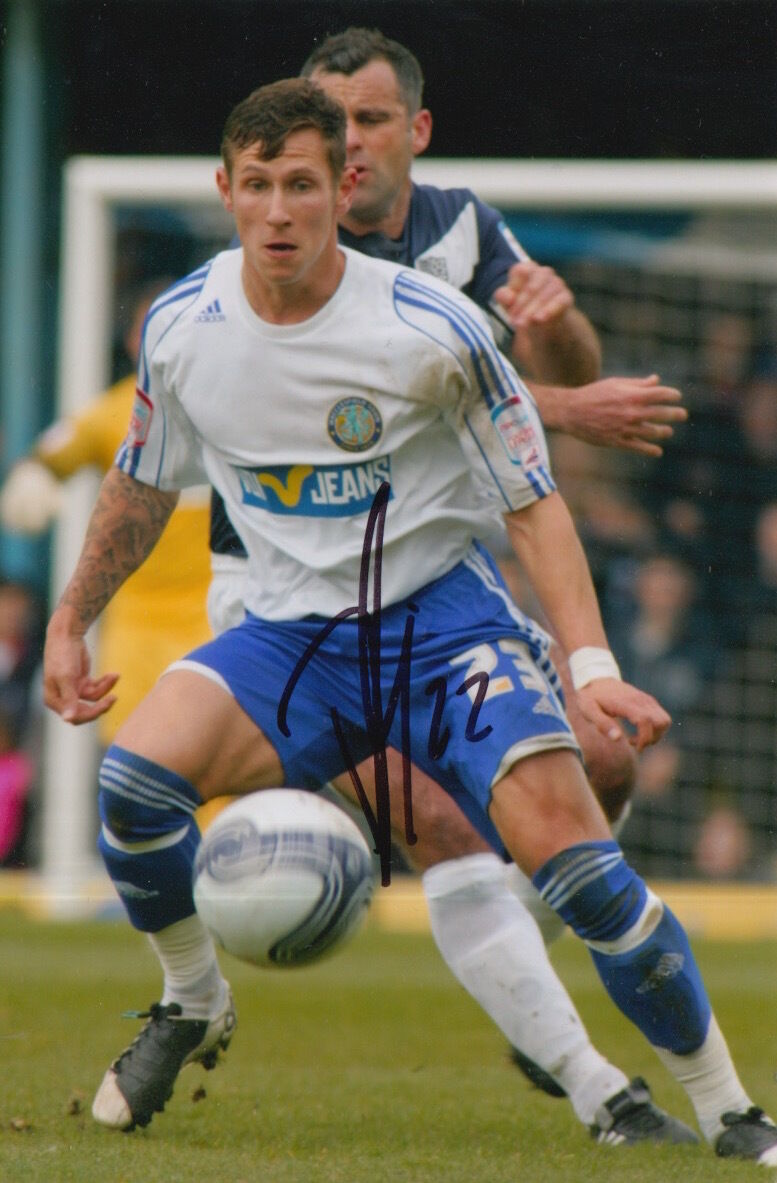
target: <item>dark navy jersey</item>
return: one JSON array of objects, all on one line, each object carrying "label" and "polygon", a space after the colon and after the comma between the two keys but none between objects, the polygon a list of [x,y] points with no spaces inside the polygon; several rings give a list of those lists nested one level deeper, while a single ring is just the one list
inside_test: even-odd
[{"label": "dark navy jersey", "polygon": [[[359,237],[340,227],[339,236],[340,242],[365,254],[424,271],[448,282],[459,289],[492,316],[495,311],[492,301],[493,292],[505,282],[510,266],[527,257],[509,230],[499,212],[481,201],[468,189],[440,189],[433,186],[413,184],[409,210],[400,238],[392,239],[377,231]],[[214,491],[212,498],[210,545],[213,554],[244,556],[245,550],[227,515],[220,497]]]},{"label": "dark navy jersey", "polygon": [[340,243],[369,255],[427,272],[452,284],[488,312],[492,311],[492,297],[495,290],[505,282],[510,266],[527,257],[506,226],[500,213],[480,200],[468,189],[442,190],[432,186],[413,184],[409,211],[400,238],[392,239],[377,231],[359,237],[342,227],[339,232]]}]

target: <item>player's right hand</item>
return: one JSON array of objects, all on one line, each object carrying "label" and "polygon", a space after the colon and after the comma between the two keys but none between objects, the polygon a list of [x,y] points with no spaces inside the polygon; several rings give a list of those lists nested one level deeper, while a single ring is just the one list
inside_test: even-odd
[{"label": "player's right hand", "polygon": [[116,700],[116,696],[110,693],[118,680],[118,673],[108,673],[93,679],[90,674],[90,658],[84,639],[77,636],[60,634],[50,630],[47,636],[44,652],[43,694],[45,705],[61,716],[64,721],[77,725],[92,721],[110,709]]},{"label": "player's right hand", "polygon": [[45,465],[34,459],[25,459],[15,464],[9,473],[0,493],[0,522],[8,531],[34,535],[43,532],[58,514],[62,500],[62,489],[58,481]]},{"label": "player's right hand", "polygon": [[[659,741],[671,725],[671,717],[654,697],[627,682],[613,678],[605,677],[595,679],[576,692],[578,704],[582,713],[602,734],[615,741],[625,738],[639,752]],[[627,737],[621,725],[622,719],[630,724],[632,731]]]}]

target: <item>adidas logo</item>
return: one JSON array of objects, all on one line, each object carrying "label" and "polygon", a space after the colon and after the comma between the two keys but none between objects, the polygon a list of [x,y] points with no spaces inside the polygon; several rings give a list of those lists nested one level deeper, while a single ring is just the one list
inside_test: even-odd
[{"label": "adidas logo", "polygon": [[216,299],[194,318],[197,323],[210,323],[227,320],[221,310],[220,301]]}]

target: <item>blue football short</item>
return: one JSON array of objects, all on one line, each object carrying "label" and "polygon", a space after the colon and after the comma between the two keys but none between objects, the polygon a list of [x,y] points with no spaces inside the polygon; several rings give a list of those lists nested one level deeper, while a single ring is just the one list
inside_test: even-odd
[{"label": "blue football short", "polygon": [[317,788],[372,754],[382,743],[408,753],[412,761],[446,789],[485,838],[501,851],[503,847],[487,815],[491,788],[517,759],[550,749],[579,749],[565,714],[560,679],[548,655],[549,637],[515,606],[493,561],[483,549],[475,545],[466,559],[441,578],[419,589],[411,598],[383,610],[370,629],[353,616],[331,622],[317,616],[289,622],[270,622],[248,615],[242,623],[189,654],[185,664],[205,666],[223,682],[277,750],[289,786]]}]

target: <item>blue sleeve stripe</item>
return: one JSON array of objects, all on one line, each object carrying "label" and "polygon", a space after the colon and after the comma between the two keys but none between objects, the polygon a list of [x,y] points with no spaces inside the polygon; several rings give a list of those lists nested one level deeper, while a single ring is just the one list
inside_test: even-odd
[{"label": "blue sleeve stripe", "polygon": [[546,467],[542,466],[526,472],[526,476],[538,498],[543,497],[556,490],[555,483],[550,475],[549,471]]},{"label": "blue sleeve stripe", "polygon": [[141,455],[141,449],[138,445],[134,445],[130,452],[124,447],[124,458],[129,457],[129,467],[124,470],[131,476],[135,476]]},{"label": "blue sleeve stripe", "polygon": [[173,288],[197,279],[206,277],[211,269],[211,262],[210,260],[181,279],[173,283],[171,286]]},{"label": "blue sleeve stripe", "polygon": [[456,323],[444,313],[437,308],[421,299],[414,299],[398,294],[398,300],[407,305],[421,308],[442,316],[450,322],[454,331],[467,345],[481,392],[489,408],[493,407],[494,403],[500,401],[492,395],[488,382],[481,365],[482,356],[461,325]]},{"label": "blue sleeve stripe", "polygon": [[175,289],[169,294],[155,302],[150,311],[147,319],[149,320],[161,310],[173,304],[186,300],[199,294],[204,286],[204,279],[195,285],[190,285],[181,289]]},{"label": "blue sleeve stripe", "polygon": [[[538,501],[556,490],[556,486],[547,468],[543,466],[524,473]],[[500,495],[504,501],[507,511],[512,512],[515,507],[505,491],[496,472],[493,467],[485,450],[468,417],[465,417],[466,426]]]},{"label": "blue sleeve stripe", "polygon": [[196,286],[188,286],[181,290],[178,290],[154,303],[148,313],[144,323],[142,338],[142,346],[139,367],[139,378],[140,384],[144,390],[148,388],[149,380],[146,339],[149,326],[154,316],[164,309],[178,303],[183,305],[178,311],[176,315],[164,329],[154,344],[156,346],[165,337],[177,320],[187,309],[202,290],[204,284],[204,280]]},{"label": "blue sleeve stripe", "polygon": [[459,303],[402,274],[396,280],[396,297],[399,302],[422,308],[448,321],[454,331],[467,346],[481,391],[488,407],[516,396],[520,397],[521,390],[514,375],[506,366],[497,348],[479,324]]},{"label": "blue sleeve stripe", "polygon": [[143,390],[148,390],[149,382],[149,370],[146,340],[149,325],[153,317],[162,310],[178,303],[182,305],[178,310],[177,314],[168,324],[154,343],[154,347],[165,337],[175,323],[202,291],[211,269],[210,262],[171,286],[152,305],[144,321],[139,367],[139,384]]},{"label": "blue sleeve stripe", "polygon": [[[468,348],[477,380],[486,405],[489,409],[509,399],[521,398],[522,392],[533,405],[531,397],[509,367],[488,335],[472,316],[457,302],[417,281],[413,275],[404,273],[397,277],[395,285],[395,299],[398,303],[421,308],[445,319]],[[526,471],[526,478],[538,499],[556,489],[546,465]],[[512,509],[511,503],[501,486],[481,444],[474,432],[471,424],[467,422],[468,428],[508,509]]]},{"label": "blue sleeve stripe", "polygon": [[[525,477],[532,489],[538,501],[556,490],[556,485],[548,468],[544,465],[524,472]],[[484,462],[507,507],[507,511],[512,511],[514,507],[504,490],[490,462],[486,452],[468,417],[465,417],[465,422],[472,438],[481,454]]]},{"label": "blue sleeve stripe", "polygon": [[[538,500],[543,498],[556,489],[555,483],[548,470],[545,466],[525,472],[525,476]],[[508,512],[512,512],[514,507],[503,487],[490,461],[486,451],[474,429],[468,416],[464,418],[467,428],[500,495],[504,501]]]},{"label": "blue sleeve stripe", "polygon": [[163,411],[162,418],[162,438],[159,455],[159,462],[157,467],[156,480],[157,486],[160,480],[166,447],[167,425],[167,417]]},{"label": "blue sleeve stripe", "polygon": [[494,343],[478,321],[461,302],[446,296],[438,290],[430,288],[417,279],[417,273],[403,273],[398,278],[396,287],[420,294],[431,301],[437,308],[432,310],[443,316],[453,324],[457,321],[466,326],[469,334],[473,340],[478,341],[482,349],[490,358],[491,363],[501,374],[504,380],[510,385],[510,375]]},{"label": "blue sleeve stripe", "polygon": [[161,301],[166,301],[167,297],[185,287],[190,287],[197,284],[200,280],[199,287],[201,288],[211,269],[211,261],[198,268],[198,269],[175,281],[157,298]]},{"label": "blue sleeve stripe", "polygon": [[144,333],[152,318],[162,310],[172,305],[186,301],[190,304],[203,289],[211,269],[210,262],[178,281],[165,291],[152,305],[146,317],[144,325]]},{"label": "blue sleeve stripe", "polygon": [[479,438],[473,428],[469,417],[465,416],[464,421],[490,475],[498,491],[504,502],[508,512],[513,510],[513,506],[498,477],[490,462],[489,458]]},{"label": "blue sleeve stripe", "polygon": [[[120,447],[115,460],[115,466],[135,478],[142,454],[142,446],[135,444],[130,450],[125,442]],[[161,410],[163,418],[163,434],[161,446],[159,463],[157,468],[156,481],[157,487],[160,479],[165,450],[166,434],[166,418]]]},{"label": "blue sleeve stripe", "polygon": [[517,376],[495,344],[488,331],[484,329],[479,320],[470,313],[461,301],[455,300],[436,289],[431,289],[418,280],[416,272],[400,275],[397,282],[410,288],[425,293],[430,299],[435,299],[454,316],[460,317],[470,328],[474,337],[481,343],[483,349],[487,352],[506,384],[515,389]]}]

